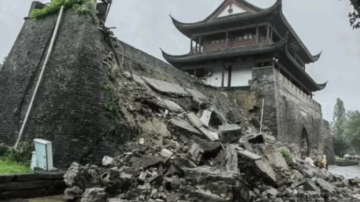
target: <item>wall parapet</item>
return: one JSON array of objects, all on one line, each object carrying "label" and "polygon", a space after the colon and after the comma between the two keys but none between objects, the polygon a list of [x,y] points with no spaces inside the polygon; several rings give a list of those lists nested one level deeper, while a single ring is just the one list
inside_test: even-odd
[{"label": "wall parapet", "polygon": [[153,56],[122,41],[118,40],[117,39],[117,43],[118,43],[120,47],[116,48],[116,52],[120,55],[122,55],[134,61],[138,62],[147,67],[150,67],[157,68],[173,77],[180,77],[180,78],[194,81],[197,79],[195,79],[184,72],[165,62]]},{"label": "wall parapet", "polygon": [[321,105],[317,102],[310,96],[305,93],[300,89],[296,86],[288,79],[283,75],[276,69],[275,68],[276,74],[277,72],[276,77],[278,81],[280,81],[281,86],[285,89],[290,93],[300,100],[306,105],[311,108],[317,112],[321,113]]},{"label": "wall parapet", "polygon": [[46,173],[18,174],[0,175],[0,200],[9,199],[16,199],[31,198],[49,196],[54,195],[58,195],[63,193],[66,187],[63,177],[65,172],[55,172],[53,173]]}]

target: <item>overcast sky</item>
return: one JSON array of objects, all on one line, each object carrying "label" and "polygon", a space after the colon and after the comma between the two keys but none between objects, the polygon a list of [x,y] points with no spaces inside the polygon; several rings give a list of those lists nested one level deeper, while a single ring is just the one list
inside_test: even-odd
[{"label": "overcast sky", "polygon": [[[326,89],[316,93],[314,98],[322,105],[324,117],[331,122],[333,109],[337,96],[344,100],[346,109],[351,110],[360,109],[360,30],[352,30],[349,26],[347,15],[352,9],[347,0],[283,0],[283,10],[288,20],[292,25],[297,33],[313,54],[324,51],[319,61],[307,66],[307,72],[319,83],[329,81]],[[190,41],[174,27],[168,14],[183,22],[193,22],[202,20],[206,17],[223,1],[221,0],[114,0],[107,23],[108,26],[116,27],[115,34],[121,40],[156,57],[163,59],[159,47],[171,54],[184,54],[189,52]],[[6,56],[10,50],[23,24],[23,17],[27,15],[31,0],[2,1],[0,9],[0,58]],[[247,0],[260,7],[267,7],[272,5],[276,0]]]}]

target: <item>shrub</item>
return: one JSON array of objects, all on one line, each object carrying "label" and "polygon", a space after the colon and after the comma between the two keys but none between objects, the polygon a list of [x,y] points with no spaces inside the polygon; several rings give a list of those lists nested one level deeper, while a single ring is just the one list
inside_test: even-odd
[{"label": "shrub", "polygon": [[93,19],[97,21],[96,12],[97,14],[95,3],[91,0],[53,0],[50,4],[45,7],[41,9],[34,9],[31,13],[30,17],[36,19],[40,19],[45,17],[56,13],[59,12],[61,7],[64,5],[65,9],[72,8],[78,12],[82,14],[86,14],[91,16]]},{"label": "shrub", "polygon": [[19,145],[17,150],[0,143],[0,160],[14,162],[26,165],[30,165],[30,163],[32,155],[32,145],[26,142],[21,142]]},{"label": "shrub", "polygon": [[281,151],[281,153],[285,159],[288,165],[291,165],[293,162],[294,157],[293,156],[291,152],[286,148],[282,148]]}]

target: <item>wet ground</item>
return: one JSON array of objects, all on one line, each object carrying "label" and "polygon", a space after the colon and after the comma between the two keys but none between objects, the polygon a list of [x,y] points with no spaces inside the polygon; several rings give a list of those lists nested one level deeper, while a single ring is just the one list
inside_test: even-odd
[{"label": "wet ground", "polygon": [[[346,178],[351,178],[360,177],[360,166],[353,166],[343,167],[333,166],[329,166],[329,171],[333,173],[333,174],[342,175]],[[41,198],[31,199],[27,201],[29,202],[63,202],[62,197],[63,196],[55,196],[51,197]]]},{"label": "wet ground", "polygon": [[334,165],[336,166],[329,166],[329,171],[334,174],[341,175],[348,179],[351,178],[359,177],[360,179],[360,166],[353,166],[341,167]]},{"label": "wet ground", "polygon": [[60,196],[56,196],[41,198],[31,199],[27,202],[64,202],[63,198],[62,200],[62,195],[58,195]]}]

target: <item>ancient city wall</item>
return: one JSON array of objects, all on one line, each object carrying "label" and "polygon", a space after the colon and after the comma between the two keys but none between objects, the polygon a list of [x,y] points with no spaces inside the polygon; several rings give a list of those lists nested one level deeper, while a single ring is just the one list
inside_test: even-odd
[{"label": "ancient city wall", "polygon": [[[319,104],[302,92],[287,79],[277,70],[271,66],[269,67],[259,67],[253,69],[253,82],[251,88],[261,96],[265,97],[264,118],[264,124],[270,127],[277,134],[277,138],[290,143],[300,144],[303,131],[305,128],[310,146],[314,152],[318,150],[323,151],[325,146],[325,140],[331,135],[324,129],[320,103]],[[332,144],[327,146],[332,148]]]},{"label": "ancient city wall", "polygon": [[[100,145],[98,140],[103,140],[108,131],[114,127],[108,117],[108,113],[103,106],[107,98],[104,89],[106,79],[106,70],[102,65],[103,47],[102,35],[97,29],[90,17],[78,14],[71,10],[65,11],[53,51],[45,70],[42,82],[39,88],[22,140],[31,140],[35,138],[42,138],[53,141],[53,151],[55,163],[55,167],[67,167],[74,161],[100,160],[106,154],[113,153],[116,141],[112,140]],[[10,53],[0,76],[0,139],[9,145],[14,145],[31,98],[40,70],[42,66],[52,33],[56,23],[57,15],[53,15],[41,20],[27,19]],[[100,147],[96,153],[92,153],[95,147]],[[16,112],[17,108],[21,112],[19,117]]]},{"label": "ancient city wall", "polygon": [[[127,117],[131,117],[126,110],[122,109],[121,122],[116,124],[104,106],[111,99],[111,95],[104,89],[109,79],[109,66],[105,62],[111,51],[107,45],[102,34],[93,23],[90,17],[78,14],[71,10],[65,11],[53,51],[46,69],[22,140],[31,141],[35,138],[43,138],[53,142],[54,166],[61,168],[67,167],[74,161],[82,163],[98,163],[104,155],[113,155],[125,141],[127,137],[133,137],[139,133],[140,128],[144,130],[151,128],[156,132],[167,127],[160,125],[156,118],[151,122],[145,122],[143,126],[129,124]],[[11,146],[15,143],[39,75],[56,21],[57,15],[53,15],[41,20],[26,20],[22,29],[5,63],[0,76],[0,140]],[[313,147],[318,146],[320,126],[317,119],[321,120],[321,108],[311,101],[307,101],[291,90],[291,86],[287,86],[272,67],[253,68],[253,78],[256,78],[251,86],[252,90],[265,96],[264,122],[277,136],[299,144],[300,136],[298,130],[306,125],[310,140],[315,142]],[[238,120],[239,116],[243,115],[238,108],[230,105],[235,102],[242,107],[249,104],[235,101],[244,95],[237,94],[233,96],[229,96],[217,89],[199,84],[190,76],[168,64],[141,51],[123,42],[114,39],[117,54],[122,64],[139,75],[174,83],[186,88],[196,89],[204,94],[220,106],[220,112],[230,120]],[[304,120],[299,118],[302,113],[299,106],[304,106],[305,111],[308,115]],[[187,97],[178,102],[188,106],[192,104]],[[127,103],[119,103],[125,108]],[[117,135],[115,128],[122,136]],[[296,130],[291,129],[295,124]]]}]

